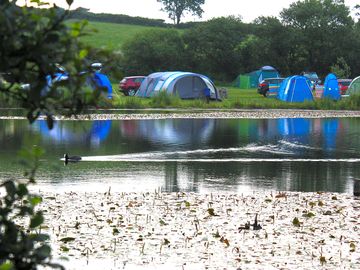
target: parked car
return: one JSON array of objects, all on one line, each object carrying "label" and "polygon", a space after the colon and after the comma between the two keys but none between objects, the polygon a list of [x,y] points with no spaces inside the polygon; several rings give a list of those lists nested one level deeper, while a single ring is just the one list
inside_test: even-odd
[{"label": "parked car", "polygon": [[145,76],[131,76],[129,77],[125,77],[120,81],[119,86],[119,90],[126,96],[134,96],[139,88],[142,82],[145,78]]},{"label": "parked car", "polygon": [[346,92],[348,88],[352,81],[351,79],[338,79],[338,83],[340,92],[341,95],[345,95]]},{"label": "parked car", "polygon": [[316,86],[317,85],[321,84],[321,81],[318,76],[316,72],[302,72],[301,75],[309,79],[311,85],[310,86],[312,90],[315,90]]},{"label": "parked car", "polygon": [[265,97],[272,96],[273,96],[277,95],[278,89],[283,81],[285,79],[283,78],[266,78],[259,83],[257,92]]}]

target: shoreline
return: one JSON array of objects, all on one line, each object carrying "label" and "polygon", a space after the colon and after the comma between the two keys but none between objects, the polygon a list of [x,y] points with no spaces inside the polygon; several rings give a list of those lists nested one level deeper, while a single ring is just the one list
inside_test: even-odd
[{"label": "shoreline", "polygon": [[[48,192],[41,193],[44,202],[39,207],[44,210],[45,221],[43,230],[51,235],[51,243],[55,257],[65,256],[70,258],[66,269],[96,269],[96,262],[102,262],[104,269],[275,269],[349,269],[360,266],[360,200],[348,194],[333,193],[271,192],[254,192],[248,195],[233,193],[199,194],[195,193],[125,192],[112,193],[108,192],[77,193],[71,192],[61,194]],[[257,214],[259,227],[252,226]]]},{"label": "shoreline", "polygon": [[[330,118],[353,117],[360,117],[360,111],[337,111],[315,110],[304,110],[292,109],[280,110],[276,109],[268,110],[261,109],[261,110],[256,109],[242,110],[223,110],[219,111],[213,110],[203,110],[193,111],[189,113],[182,110],[157,109],[155,110],[116,110],[120,113],[113,113],[115,110],[108,110],[109,113],[102,113],[98,114],[94,113],[86,114],[80,114],[76,116],[67,117],[65,116],[54,116],[55,120],[67,121],[82,120],[143,120],[166,119],[245,119],[243,118],[252,119],[266,119],[289,118]],[[0,120],[8,120],[6,119],[21,120],[26,119],[26,117],[20,116],[0,116]],[[40,116],[39,119],[44,120],[45,116]],[[135,113],[127,113],[130,111]],[[167,113],[159,113],[160,111]]]}]

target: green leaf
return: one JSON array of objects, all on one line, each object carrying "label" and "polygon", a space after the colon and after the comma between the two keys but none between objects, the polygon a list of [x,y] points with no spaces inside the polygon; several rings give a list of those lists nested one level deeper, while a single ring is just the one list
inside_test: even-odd
[{"label": "green leaf", "polygon": [[0,265],[0,270],[13,270],[14,268],[12,263],[10,262],[5,262]]},{"label": "green leaf", "polygon": [[17,193],[19,197],[22,197],[28,194],[28,190],[26,185],[24,184],[20,184],[18,185],[18,189]]},{"label": "green leaf", "polygon": [[88,50],[84,49],[79,52],[79,57],[80,59],[84,59],[88,54]]},{"label": "green leaf", "polygon": [[15,196],[16,192],[16,187],[14,182],[12,181],[7,181],[2,185],[4,185],[6,190],[7,194],[11,196]]},{"label": "green leaf", "polygon": [[44,245],[40,247],[35,250],[35,252],[34,252],[37,257],[41,260],[43,260],[49,257],[50,257],[51,252],[51,248],[48,245]]},{"label": "green leaf", "polygon": [[45,234],[30,234],[29,237],[35,242],[44,242],[48,240],[49,239],[49,235]]},{"label": "green leaf", "polygon": [[42,198],[40,197],[37,196],[30,198],[30,201],[31,205],[35,206],[42,202]]},{"label": "green leaf", "polygon": [[44,221],[44,220],[43,216],[41,212],[38,212],[31,218],[30,223],[30,228],[35,228],[41,225]]}]

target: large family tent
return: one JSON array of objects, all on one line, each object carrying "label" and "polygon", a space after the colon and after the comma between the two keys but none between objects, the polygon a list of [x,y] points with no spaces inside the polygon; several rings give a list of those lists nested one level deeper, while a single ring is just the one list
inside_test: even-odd
[{"label": "large family tent", "polygon": [[313,95],[307,79],[307,77],[295,75],[297,76],[292,76],[285,79],[282,83],[279,88],[278,95],[278,99],[288,102],[303,102],[307,100],[313,100]]},{"label": "large family tent", "polygon": [[151,74],[145,78],[135,96],[144,97],[149,97],[153,96],[162,91],[164,91],[169,94],[177,95],[182,99],[189,99],[204,98],[204,89],[206,88],[210,89],[210,99],[220,100],[220,97],[216,88],[211,80],[207,77],[203,75],[189,72],[159,72]]},{"label": "large family tent", "polygon": [[340,100],[341,98],[340,90],[339,89],[337,77],[332,73],[331,73],[326,76],[324,84],[323,97],[324,98],[328,98],[334,100]]},{"label": "large family tent", "polygon": [[356,77],[351,83],[347,91],[348,94],[351,95],[360,95],[360,76],[358,77]]}]

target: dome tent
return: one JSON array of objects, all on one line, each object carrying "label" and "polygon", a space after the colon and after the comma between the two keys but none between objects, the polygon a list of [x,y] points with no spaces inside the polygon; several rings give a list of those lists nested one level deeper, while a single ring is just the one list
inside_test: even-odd
[{"label": "dome tent", "polygon": [[204,97],[204,89],[206,88],[210,89],[210,99],[220,100],[220,97],[216,88],[211,80],[207,77],[203,75],[189,72],[158,72],[151,74],[145,78],[135,96],[144,97],[149,97],[153,96],[162,91],[164,91],[169,94],[178,95],[182,99],[193,99],[200,98]]},{"label": "dome tent", "polygon": [[348,94],[351,95],[360,95],[360,76],[358,77],[356,77],[351,83],[347,91]]},{"label": "dome tent", "polygon": [[307,77],[295,75],[297,76],[292,76],[285,79],[282,83],[280,87],[279,86],[278,96],[277,98],[283,101],[290,102],[303,102],[307,100],[313,100],[313,95],[307,79]]},{"label": "dome tent", "polygon": [[340,90],[339,89],[337,77],[332,73],[331,73],[326,76],[324,84],[323,98],[328,98],[334,100],[340,100],[341,98]]},{"label": "dome tent", "polygon": [[233,83],[234,87],[239,87],[243,89],[256,88],[261,81],[267,78],[276,78],[281,77],[279,73],[274,67],[270,66],[264,66],[256,70],[246,74],[241,74],[237,77]]}]

